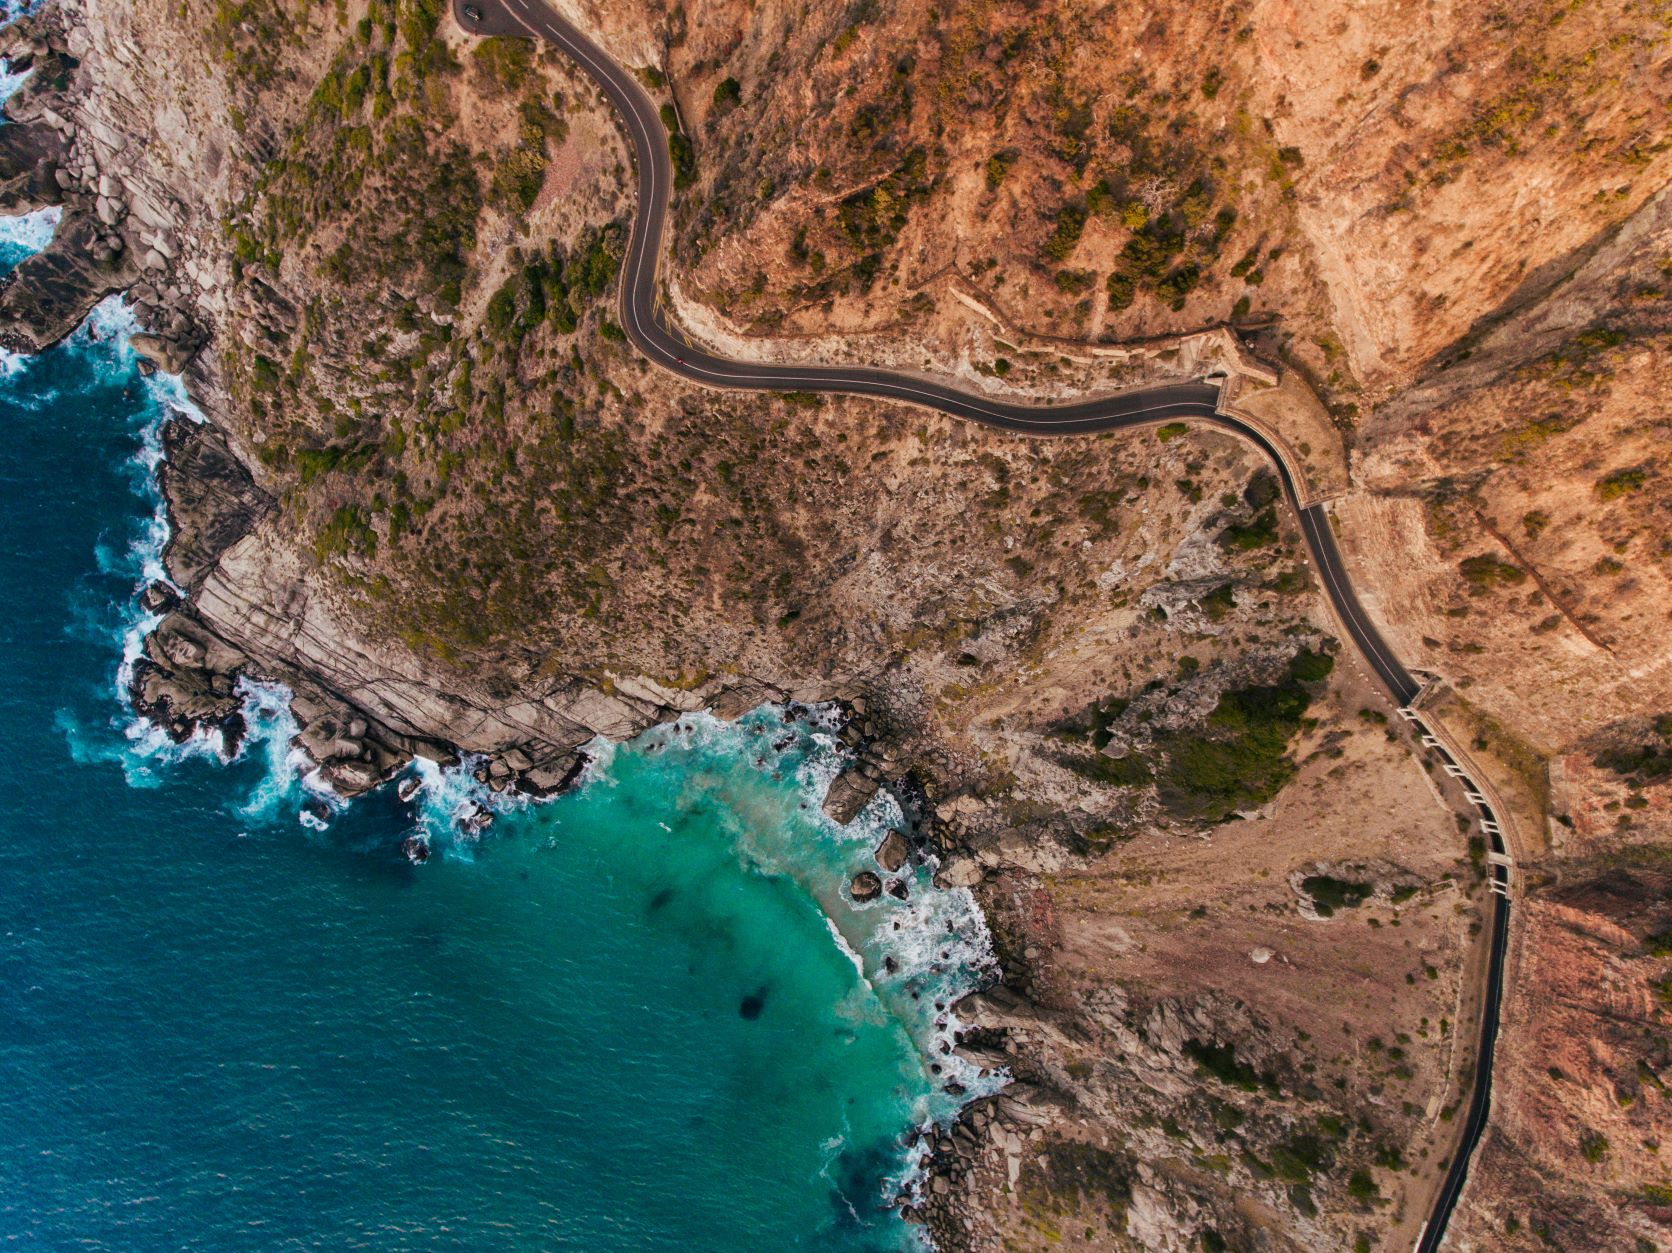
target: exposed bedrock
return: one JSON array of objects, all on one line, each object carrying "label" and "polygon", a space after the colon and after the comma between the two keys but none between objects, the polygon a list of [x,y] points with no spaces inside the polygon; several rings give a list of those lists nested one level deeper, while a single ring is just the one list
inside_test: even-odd
[{"label": "exposed bedrock", "polygon": [[133,290],[135,312],[148,330],[133,346],[151,363],[170,372],[183,372],[209,339],[176,272],[188,214],[173,193],[173,181],[147,168],[147,157],[134,150],[152,127],[122,113],[133,107],[115,93],[86,94],[79,81],[84,58],[99,55],[90,34],[54,5],[24,17],[0,34],[0,51],[13,71],[29,70],[29,75],[5,105],[5,124],[0,126],[0,215],[13,216],[59,205],[64,213],[50,243],[0,282],[0,343],[15,351],[40,352],[72,332],[96,304],[113,293]]},{"label": "exposed bedrock", "polygon": [[27,213],[61,203],[64,194],[57,177],[68,151],[62,136],[45,122],[14,122],[0,129],[0,212],[9,215]]},{"label": "exposed bedrock", "polygon": [[176,606],[159,590],[157,607],[168,611],[151,636],[132,685],[136,706],[180,737],[196,726],[221,727],[238,712],[237,677],[277,680],[292,688],[300,742],[335,789],[351,796],[386,781],[415,755],[452,763],[460,752],[487,757],[478,777],[494,789],[549,795],[572,783],[586,759],[583,747],[597,736],[623,741],[661,721],[705,707],[730,717],[785,693],[745,677],[696,691],[671,690],[643,677],[620,677],[609,694],[575,678],[513,683],[498,676],[471,678],[401,646],[369,643],[354,629],[336,590],[321,583],[316,567],[279,534],[274,504],[216,428],[180,419],[166,429],[160,479],[173,532],[164,557],[170,578],[190,596]]}]

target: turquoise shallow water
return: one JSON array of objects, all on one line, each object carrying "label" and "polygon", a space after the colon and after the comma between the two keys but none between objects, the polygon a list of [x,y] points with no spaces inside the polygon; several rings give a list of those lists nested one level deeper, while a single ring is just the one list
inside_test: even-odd
[{"label": "turquoise shallow water", "polygon": [[[934,892],[918,870],[908,899],[854,907],[844,889],[893,815],[882,802],[847,831],[833,828],[812,803],[838,758],[817,718],[761,709],[736,727],[693,718],[601,755],[584,789],[550,804],[505,812],[478,842],[454,835],[448,814],[470,794],[467,774],[432,771],[411,806],[385,792],[336,811],[321,831],[297,821],[307,790],[288,754],[274,695],[250,693],[260,732],[238,760],[225,764],[204,744],[181,752],[136,727],[116,695],[124,638],[132,649],[133,597],[158,549],[147,458],[169,390],[139,379],[112,306],[68,343],[37,359],[6,359],[0,385],[0,577],[9,610],[0,620],[0,1241],[50,1248],[893,1249],[911,1245],[912,1230],[883,1205],[885,1188],[908,1172],[906,1132],[957,1107],[926,1063],[951,1025],[939,1007],[972,984],[986,940],[967,894]],[[415,830],[429,832],[437,852],[423,867],[406,864],[398,844]],[[9,228],[0,263],[12,264],[51,227]]]}]

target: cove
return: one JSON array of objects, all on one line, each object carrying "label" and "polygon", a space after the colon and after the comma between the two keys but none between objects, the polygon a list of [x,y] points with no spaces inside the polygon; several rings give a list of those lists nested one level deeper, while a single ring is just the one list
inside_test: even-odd
[{"label": "cove", "polygon": [[[203,745],[176,748],[136,725],[118,697],[123,652],[135,648],[135,591],[155,572],[162,532],[148,491],[159,422],[178,392],[138,375],[119,306],[107,305],[72,339],[40,357],[3,360],[0,567],[9,612],[0,619],[0,1239],[89,1248],[900,1249],[917,1243],[884,1194],[911,1172],[908,1132],[957,1108],[945,1084],[992,1085],[942,1056],[952,999],[973,987],[987,958],[986,936],[968,894],[933,890],[928,866],[909,875],[906,898],[853,904],[845,888],[896,815],[884,799],[848,828],[834,828],[815,803],[840,754],[817,711],[758,710],[736,725],[690,717],[619,748],[602,745],[583,788],[548,805],[504,808],[483,839],[458,837],[449,816],[475,792],[467,771],[429,771],[411,804],[384,788],[312,829],[297,820],[309,798],[274,692],[250,691],[256,734],[230,764]],[[420,867],[399,854],[414,831],[428,833],[436,853]],[[6,261],[40,243],[9,226]]]}]

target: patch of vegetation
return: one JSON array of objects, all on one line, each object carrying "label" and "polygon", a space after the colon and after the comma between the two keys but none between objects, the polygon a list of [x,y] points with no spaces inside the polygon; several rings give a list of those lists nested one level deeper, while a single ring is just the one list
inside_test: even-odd
[{"label": "patch of vegetation", "polygon": [[880,268],[883,251],[893,243],[915,205],[926,197],[930,189],[926,150],[915,149],[908,153],[891,174],[872,186],[846,197],[838,207],[838,223],[845,238],[854,249],[864,253],[853,269],[862,287],[868,289]]},{"label": "patch of vegetation", "polygon": [[1269,1157],[1275,1176],[1288,1182],[1304,1185],[1310,1183],[1315,1172],[1327,1171],[1333,1160],[1333,1154],[1324,1140],[1313,1130],[1293,1135],[1273,1148]]},{"label": "patch of vegetation", "polygon": [[688,188],[695,182],[697,169],[695,149],[689,138],[680,131],[674,130],[668,134],[668,150],[674,173],[674,188],[682,190]]},{"label": "patch of vegetation", "polygon": [[1235,609],[1235,589],[1233,583],[1223,583],[1199,599],[1198,603],[1210,619],[1216,622],[1221,621]]},{"label": "patch of vegetation", "polygon": [[1217,538],[1217,542],[1222,549],[1228,552],[1241,551],[1252,551],[1269,546],[1276,541],[1278,533],[1278,519],[1275,507],[1269,506],[1258,512],[1252,520],[1245,524],[1232,524],[1222,529]]},{"label": "patch of vegetation", "polygon": [[1019,158],[1019,153],[1014,150],[1005,150],[992,155],[986,164],[985,171],[986,185],[990,191],[996,191],[1003,183]]},{"label": "patch of vegetation", "polygon": [[1364,1204],[1374,1204],[1382,1199],[1378,1188],[1370,1171],[1363,1167],[1353,1170],[1348,1180],[1347,1187],[1348,1193],[1354,1200]]},{"label": "patch of vegetation", "polygon": [[1130,1202],[1135,1166],[1128,1154],[1105,1149],[1085,1141],[1047,1138],[1039,1158],[1029,1161],[1021,1181],[1020,1190],[1024,1207],[1032,1213],[1062,1214],[1086,1204],[1107,1207],[1112,1228],[1123,1227],[1126,1206]]},{"label": "patch of vegetation", "polygon": [[[1132,232],[1106,282],[1110,308],[1118,310],[1131,304],[1140,290],[1148,290],[1177,309],[1204,278],[1236,221],[1236,209],[1227,203],[1214,210],[1215,189],[1209,178],[1197,171],[1198,154],[1192,146],[1180,143],[1174,135],[1163,145],[1150,136],[1140,111],[1133,106],[1117,107],[1111,126],[1112,137],[1127,144],[1133,157],[1121,177],[1104,180],[1095,202],[1107,211],[1117,206],[1121,222]],[[1169,207],[1152,214],[1136,192],[1154,174],[1183,189]]]},{"label": "patch of vegetation", "polygon": [[358,505],[344,505],[337,509],[317,534],[314,544],[315,556],[322,562],[339,555],[356,554],[368,557],[375,556],[377,548],[377,536],[370,524],[365,509]]},{"label": "patch of vegetation", "polygon": [[1672,714],[1662,714],[1655,717],[1651,725],[1651,734],[1657,738],[1636,744],[1606,748],[1594,756],[1592,764],[1627,778],[1642,786],[1672,778]]},{"label": "patch of vegetation", "polygon": [[1159,441],[1163,443],[1167,443],[1182,436],[1188,434],[1189,428],[1188,424],[1181,422],[1172,422],[1163,425],[1157,429],[1156,434]]},{"label": "patch of vegetation", "polygon": [[1624,332],[1614,328],[1596,326],[1580,332],[1552,352],[1523,368],[1523,374],[1540,379],[1561,390],[1596,389],[1612,377],[1612,351],[1626,343],[1627,337]]},{"label": "patch of vegetation", "polygon": [[1130,706],[1130,701],[1117,697],[1111,697],[1103,701],[1093,703],[1078,713],[1057,723],[1052,729],[1057,738],[1083,741],[1100,751],[1112,740],[1111,728]]},{"label": "patch of vegetation", "polygon": [[1338,909],[1359,907],[1370,896],[1374,889],[1373,884],[1314,874],[1302,880],[1302,889],[1311,898],[1316,912],[1323,917],[1331,917]]},{"label": "patch of vegetation", "polygon": [[1120,787],[1135,787],[1147,785],[1153,779],[1150,768],[1140,755],[1132,754],[1117,758],[1098,752],[1088,756],[1061,754],[1056,759],[1061,765],[1088,780],[1103,786]]},{"label": "patch of vegetation", "polygon": [[1459,564],[1459,571],[1467,584],[1472,594],[1479,595],[1488,593],[1499,587],[1512,587],[1522,584],[1527,578],[1526,572],[1488,552],[1464,559]]},{"label": "patch of vegetation", "polygon": [[471,52],[471,58],[480,82],[491,91],[511,95],[519,95],[529,83],[533,73],[534,44],[530,39],[494,36],[480,40]]},{"label": "patch of vegetation", "polygon": [[712,105],[716,111],[727,110],[738,105],[741,100],[741,86],[736,78],[728,76],[717,84],[712,95]]},{"label": "patch of vegetation", "polygon": [[[1293,662],[1282,683],[1224,692],[1200,732],[1181,732],[1157,739],[1157,747],[1164,749],[1166,764],[1157,774],[1158,794],[1175,817],[1221,823],[1238,811],[1258,807],[1271,799],[1293,775],[1296,766],[1287,754],[1287,745],[1300,728],[1311,698]],[[1317,664],[1297,656],[1303,674],[1315,672]]]},{"label": "patch of vegetation", "polygon": [[1604,476],[1596,482],[1594,490],[1598,500],[1607,503],[1640,490],[1648,481],[1648,469],[1645,465],[1618,469]]},{"label": "patch of vegetation", "polygon": [[1507,432],[1499,437],[1499,453],[1507,459],[1522,460],[1529,453],[1557,435],[1567,432],[1578,425],[1582,415],[1575,412],[1552,411]]},{"label": "patch of vegetation", "polygon": [[1201,1071],[1227,1085],[1247,1091],[1253,1091],[1276,1086],[1271,1077],[1262,1074],[1249,1065],[1238,1060],[1234,1043],[1221,1045],[1191,1038],[1183,1041],[1182,1050]]},{"label": "patch of vegetation", "polygon": [[1065,261],[1078,245],[1087,220],[1087,210],[1083,204],[1067,204],[1060,209],[1057,215],[1053,232],[1044,245],[1044,256],[1059,262]]},{"label": "patch of vegetation", "polygon": [[1290,664],[1290,674],[1295,680],[1305,683],[1312,683],[1324,681],[1333,672],[1334,660],[1330,655],[1304,648],[1295,655]]}]

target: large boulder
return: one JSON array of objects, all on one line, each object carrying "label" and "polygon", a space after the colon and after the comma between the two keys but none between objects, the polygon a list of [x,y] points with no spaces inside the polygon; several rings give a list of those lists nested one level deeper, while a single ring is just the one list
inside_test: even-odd
[{"label": "large boulder", "polygon": [[863,871],[853,877],[850,887],[851,897],[855,902],[862,903],[876,899],[881,895],[883,888],[882,880],[875,872]]},{"label": "large boulder", "polygon": [[181,374],[196,354],[199,346],[190,339],[181,340],[150,333],[136,333],[130,337],[129,342],[134,351],[164,373]]},{"label": "large boulder", "polygon": [[882,869],[891,874],[897,873],[905,864],[910,850],[906,839],[898,830],[890,830],[876,850],[875,856]]},{"label": "large boulder", "polygon": [[825,813],[838,824],[845,825],[852,821],[878,790],[878,783],[851,766],[837,776],[829,786],[822,806]]}]

